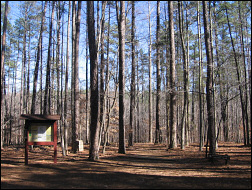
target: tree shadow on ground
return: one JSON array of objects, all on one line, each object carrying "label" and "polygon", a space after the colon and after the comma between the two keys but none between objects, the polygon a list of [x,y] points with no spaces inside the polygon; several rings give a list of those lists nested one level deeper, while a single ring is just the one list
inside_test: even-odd
[{"label": "tree shadow on ground", "polygon": [[185,188],[209,188],[213,189],[226,188],[251,188],[251,178],[241,178],[207,177],[164,176],[135,174],[125,172],[107,171],[104,170],[104,167],[99,167],[100,163],[89,162],[84,160],[78,169],[77,167],[66,169],[68,168],[60,168],[55,165],[41,164],[32,164],[30,167],[31,170],[42,170],[40,169],[52,170],[55,172],[49,175],[44,173],[39,173],[31,175],[25,182],[30,186],[23,184],[16,184],[5,182],[1,182],[1,188],[23,188],[27,189],[46,188],[68,189],[69,188],[94,188],[105,189],[109,188],[116,189],[118,188],[123,189],[135,188],[144,189],[167,189],[174,188],[178,189]]},{"label": "tree shadow on ground", "polygon": [[[134,148],[125,155],[115,153],[110,155],[100,157],[100,160],[92,162],[87,160],[88,155],[87,151],[77,155],[72,155],[64,158],[59,155],[57,164],[53,164],[53,154],[41,151],[30,153],[31,158],[28,166],[24,166],[24,157],[17,154],[14,156],[8,153],[8,157],[4,157],[7,152],[1,155],[1,189],[12,188],[32,189],[43,188],[66,189],[72,188],[77,189],[93,188],[96,189],[168,189],[172,188],[179,189],[186,188],[190,189],[199,188],[217,189],[230,188],[238,189],[243,188],[247,188],[251,189],[251,166],[251,159],[235,160],[231,157],[230,166],[219,166],[211,165],[209,161],[205,158],[203,153],[176,150],[168,152],[164,151],[165,147],[157,147],[149,145],[150,147],[143,148],[139,147]],[[146,150],[152,149],[154,153],[146,152]],[[163,153],[157,155],[155,151],[159,151]],[[246,157],[240,157],[236,156],[238,159]],[[238,164],[234,167],[232,166]]]}]

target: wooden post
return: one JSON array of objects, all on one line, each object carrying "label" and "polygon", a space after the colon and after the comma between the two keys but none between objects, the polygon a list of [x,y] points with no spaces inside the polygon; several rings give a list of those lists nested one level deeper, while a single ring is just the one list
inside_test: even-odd
[{"label": "wooden post", "polygon": [[54,129],[54,163],[57,163],[57,121],[54,121],[54,125],[53,123]]},{"label": "wooden post", "polygon": [[28,126],[28,122],[25,122],[25,135],[24,133],[25,139],[25,165],[28,165],[28,141],[29,135]]}]

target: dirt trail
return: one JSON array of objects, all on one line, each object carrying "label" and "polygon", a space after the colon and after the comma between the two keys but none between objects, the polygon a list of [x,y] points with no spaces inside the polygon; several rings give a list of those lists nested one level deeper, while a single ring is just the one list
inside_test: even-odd
[{"label": "dirt trail", "polygon": [[108,147],[105,155],[100,155],[99,161],[93,162],[87,161],[88,155],[88,147],[85,146],[85,150],[77,154],[70,154],[66,157],[62,157],[59,146],[57,164],[53,164],[53,150],[49,148],[36,148],[29,153],[29,166],[24,166],[24,148],[8,148],[1,151],[1,188],[21,188],[25,189],[44,188],[54,188],[58,189],[73,188],[108,188],[113,189],[118,188],[123,189],[136,188],[147,189],[162,188],[166,189],[173,188],[217,188],[215,189],[231,188],[235,189],[246,188],[251,189],[251,147],[245,147],[240,144],[228,143],[220,143],[217,153],[228,154],[231,158],[229,164],[226,166],[222,160],[214,165],[207,160],[204,152],[199,152],[196,144],[191,145],[184,150],[176,149],[166,151],[165,145],[142,144],[135,144],[134,147],[127,148],[127,154],[117,154],[117,147]]}]

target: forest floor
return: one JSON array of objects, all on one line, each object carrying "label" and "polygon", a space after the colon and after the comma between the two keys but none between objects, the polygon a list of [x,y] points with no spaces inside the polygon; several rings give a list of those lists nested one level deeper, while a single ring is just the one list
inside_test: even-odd
[{"label": "forest floor", "polygon": [[218,154],[228,154],[230,157],[229,165],[225,165],[225,161],[221,159],[218,163],[213,164],[205,158],[205,152],[199,152],[198,145],[193,144],[183,150],[179,148],[166,151],[166,145],[142,144],[138,143],[131,147],[126,149],[126,154],[117,154],[118,147],[107,147],[105,155],[100,154],[100,159],[94,162],[88,161],[88,146],[84,145],[84,151],[74,154],[71,153],[67,156],[63,157],[58,146],[58,156],[56,165],[53,162],[53,147],[41,148],[38,147],[29,152],[29,165],[24,165],[24,148],[12,147],[6,148],[1,151],[1,189],[11,188],[34,189],[41,188],[68,189],[72,188],[77,189],[95,188],[104,189],[131,189],[135,188],[144,189],[152,189],[161,188],[165,189],[174,188],[179,189],[183,188],[192,189],[196,188],[219,189],[237,189],[244,188],[251,189],[251,147],[245,147],[241,144],[229,143],[219,143]]}]

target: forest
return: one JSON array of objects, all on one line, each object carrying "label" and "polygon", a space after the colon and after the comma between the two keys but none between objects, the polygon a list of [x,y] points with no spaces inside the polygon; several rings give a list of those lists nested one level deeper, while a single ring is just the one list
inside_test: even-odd
[{"label": "forest", "polygon": [[[1,188],[61,188],[166,188],[214,188],[251,188],[251,1],[1,1]],[[57,134],[56,138],[58,150],[57,164],[52,163],[53,150],[51,146],[29,146],[29,165],[24,165],[28,136],[22,115],[49,116],[57,116]],[[79,150],[82,142],[85,150]]]},{"label": "forest", "polygon": [[62,149],[62,154],[67,156],[69,147],[72,152],[77,153],[76,141],[81,140],[89,146],[89,160],[99,159],[99,148],[104,153],[107,145],[116,144],[119,153],[126,154],[126,148],[138,143],[166,144],[167,149],[180,147],[182,150],[191,143],[197,143],[200,151],[208,143],[210,153],[215,154],[218,149],[218,142],[229,142],[242,143],[246,146],[251,146],[251,1],[176,1],[172,2],[160,1],[125,1],[120,2],[106,1],[85,2],[79,1],[23,1],[15,2],[1,1],[1,150],[4,146],[24,144],[24,121],[19,119],[21,114],[61,115],[61,119],[58,123],[58,140]]}]

